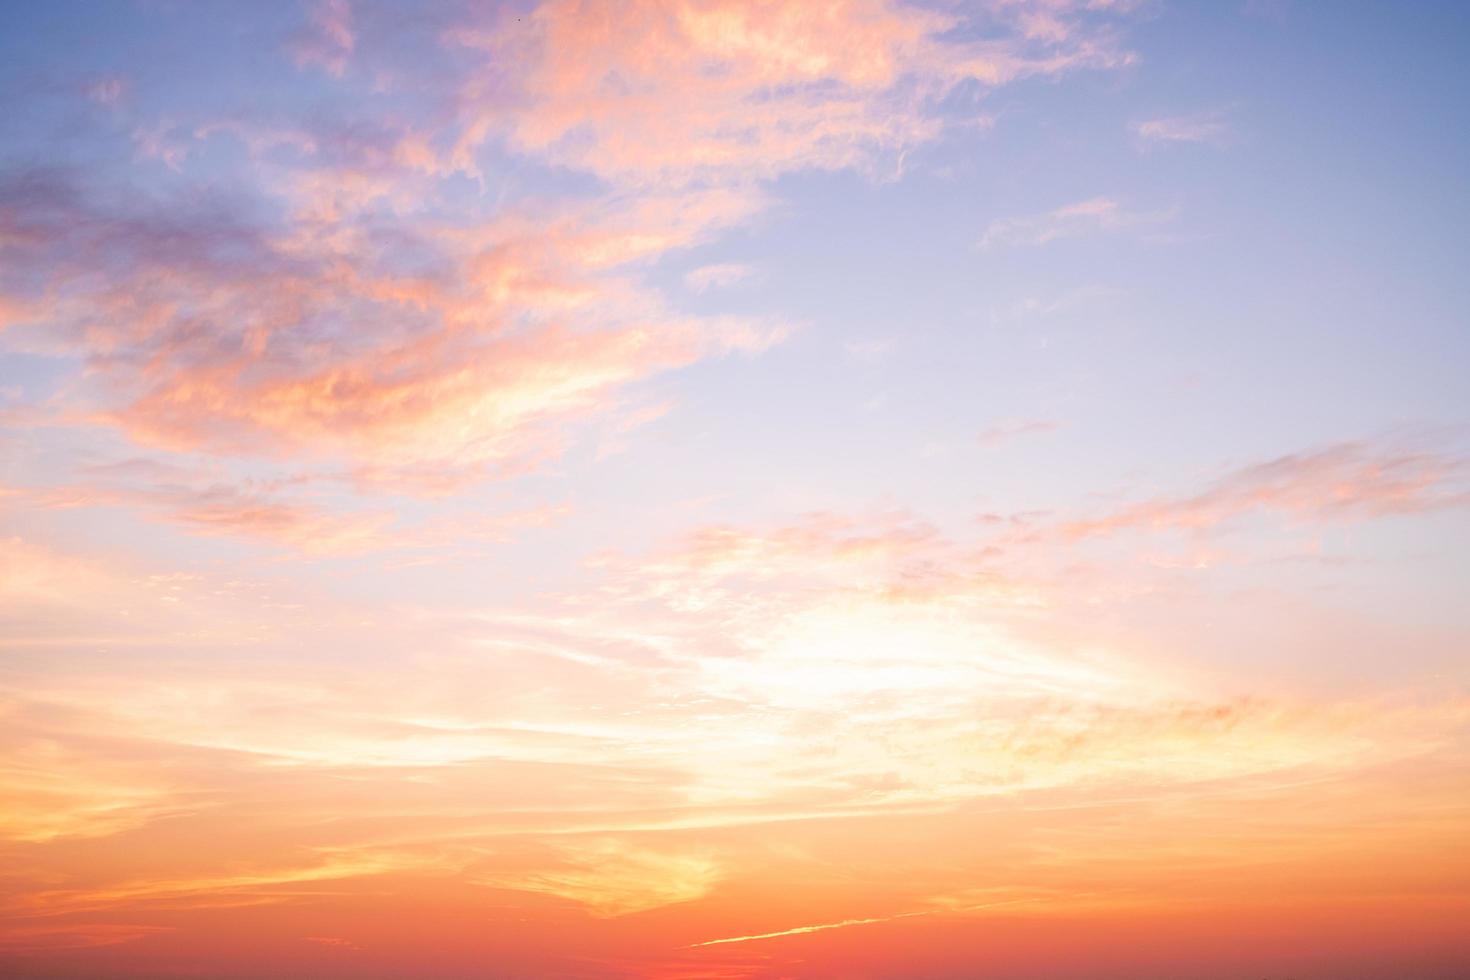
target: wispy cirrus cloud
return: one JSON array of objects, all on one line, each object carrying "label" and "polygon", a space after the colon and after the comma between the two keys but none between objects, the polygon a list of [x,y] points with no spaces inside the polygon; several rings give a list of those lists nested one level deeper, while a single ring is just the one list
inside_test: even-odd
[{"label": "wispy cirrus cloud", "polygon": [[687,286],[695,292],[704,292],[713,288],[725,288],[749,279],[756,271],[748,265],[736,263],[721,263],[698,267],[685,274],[684,280]]},{"label": "wispy cirrus cloud", "polygon": [[473,149],[501,123],[506,85],[511,86],[509,138],[522,150],[623,183],[750,180],[796,169],[861,167],[874,156],[932,139],[942,128],[933,104],[963,82],[994,86],[1022,77],[1125,63],[1128,56],[1083,17],[1083,4],[1052,4],[1042,30],[1030,7],[1000,6],[976,14],[998,33],[994,40],[965,42],[944,39],[962,25],[961,16],[868,0],[845,0],[827,5],[670,4],[641,2],[590,12],[580,4],[553,1],[516,20],[504,13],[455,32],[456,40],[489,56],[485,70],[467,82],[463,134],[454,151],[455,164],[470,168]]},{"label": "wispy cirrus cloud", "polygon": [[118,75],[112,75],[96,79],[85,88],[86,97],[91,101],[100,105],[111,107],[117,106],[127,95],[131,86],[129,81],[126,77]]},{"label": "wispy cirrus cloud", "polygon": [[[131,195],[92,174],[41,169],[7,174],[0,192],[4,260],[0,307],[23,319],[10,341],[85,360],[90,368],[68,418],[111,426],[152,448],[268,461],[287,473],[305,464],[338,466],[359,488],[436,494],[485,477],[523,474],[559,457],[634,387],[655,376],[730,353],[757,353],[782,340],[790,326],[778,321],[690,316],[642,277],[645,264],[735,227],[767,207],[771,179],[799,170],[867,169],[945,130],[944,99],[962,87],[989,89],[1021,78],[1126,64],[1128,55],[1112,34],[1113,15],[1073,4],[944,12],[863,0],[828,5],[636,3],[596,10],[558,0],[524,11],[482,10],[444,28],[437,40],[456,56],[425,96],[438,107],[410,124],[392,112],[345,121],[235,113],[223,118],[142,117],[132,129],[138,153],[173,172],[172,189]],[[576,170],[602,182],[597,194],[507,202],[465,196],[464,177],[485,181],[485,161],[502,146],[539,166]],[[324,68],[331,84],[351,91],[364,81],[345,69],[361,53],[353,8],[344,0],[325,0],[308,8],[306,27],[286,45],[297,64]],[[219,140],[235,140],[255,166],[225,194],[193,182],[192,160]],[[693,290],[733,283],[744,270],[729,264],[690,273]]]},{"label": "wispy cirrus cloud", "polygon": [[932,910],[924,910],[871,918],[851,919],[842,920],[837,922],[800,926],[772,932],[702,941],[685,947],[691,949],[720,945],[750,942],[845,928],[888,922],[920,915],[933,914]]},{"label": "wispy cirrus cloud", "polygon": [[469,548],[504,541],[520,530],[554,524],[570,511],[566,504],[544,504],[517,511],[434,518],[404,524],[391,509],[344,506],[340,500],[302,492],[303,487],[282,483],[226,480],[219,472],[192,471],[142,458],[90,468],[80,483],[37,490],[14,489],[16,495],[43,509],[131,507],[193,535],[255,539],[311,556],[335,557],[394,551],[416,551]]},{"label": "wispy cirrus cloud", "polygon": [[132,942],[151,936],[173,931],[170,927],[120,923],[85,923],[87,924],[15,925],[0,929],[0,951],[8,952],[35,953],[49,951],[86,949]]},{"label": "wispy cirrus cloud", "polygon": [[[392,4],[315,0],[282,11],[143,19],[130,28],[187,31],[165,87],[145,64],[78,68],[57,91],[70,116],[22,105],[16,131],[46,133],[6,159],[44,162],[0,173],[0,356],[0,426],[0,862],[6,869],[0,971],[52,952],[62,973],[209,969],[201,949],[243,975],[377,971],[435,972],[706,977],[825,971],[814,954],[856,932],[896,937],[893,976],[925,971],[905,928],[976,929],[947,920],[994,907],[1085,915],[1206,907],[1202,920],[1282,882],[1415,917],[1464,876],[1462,758],[1470,707],[1455,689],[1464,624],[1381,610],[1400,594],[1297,575],[1324,565],[1282,564],[1260,525],[1326,538],[1328,526],[1416,518],[1414,534],[1467,505],[1464,455],[1380,440],[1328,445],[1233,467],[1158,456],[1104,432],[1107,421],[1192,408],[1143,389],[1115,393],[1154,306],[1147,277],[1118,286],[1068,285],[1063,240],[1156,233],[1174,214],[1120,195],[1073,200],[1040,187],[1058,168],[1007,165],[1080,145],[1091,129],[1043,119],[1044,147],[1003,147],[1040,83],[1134,64],[1123,34],[1134,0],[997,0],[986,2],[663,0]],[[1086,351],[1019,350],[966,301],[983,293],[1010,321],[1076,312],[1134,322]],[[990,284],[945,267],[945,221],[893,222],[893,203],[945,209],[989,250],[1016,248],[1016,278]],[[1140,147],[1223,141],[1229,120],[1210,114],[1149,119],[1128,109]],[[815,336],[760,379],[743,372],[800,328],[787,316],[701,312],[768,299],[813,310]],[[1084,481],[1137,463],[1193,474],[1100,497]],[[1029,452],[914,459],[934,435]],[[1056,407],[1092,423],[1064,447],[1044,438]],[[842,418],[876,380],[893,400],[882,417]],[[68,951],[138,941],[136,958],[70,959]],[[1411,650],[1430,682],[1383,662],[1382,649]],[[965,217],[1008,185],[1018,212]],[[783,294],[732,288],[779,267]],[[836,274],[875,276],[825,303]]]},{"label": "wispy cirrus cloud", "polygon": [[[370,783],[392,772],[417,771],[429,782],[407,799],[384,798],[374,806],[440,815],[450,827],[471,816],[476,837],[525,834],[528,827],[633,829],[661,820],[741,824],[783,814],[830,815],[889,807],[936,806],[1086,782],[1168,784],[1237,779],[1303,767],[1336,772],[1431,749],[1464,719],[1463,707],[1256,698],[1212,699],[1097,655],[1080,656],[1012,629],[1029,610],[1055,617],[1061,581],[1019,580],[982,550],[909,520],[819,517],[787,527],[699,530],[660,553],[602,563],[604,581],[533,611],[414,618],[407,627],[362,608],[304,609],[290,618],[246,595],[223,594],[208,580],[174,583],[68,572],[0,592],[0,613],[58,603],[119,610],[68,642],[80,650],[137,629],[125,609],[155,605],[148,627],[169,639],[159,653],[12,692],[12,726],[31,745],[5,777],[21,807],[13,831],[27,840],[117,834],[186,810],[222,780],[298,815],[317,805],[290,772],[354,772]],[[561,895],[613,915],[701,894],[719,877],[708,856],[637,847],[557,856],[480,873],[484,883]],[[520,774],[519,806],[492,821],[476,808],[476,776],[506,767]],[[299,663],[291,651],[328,626],[356,652],[344,665]],[[165,651],[247,641],[252,663],[226,667]],[[408,643],[425,652],[364,676],[351,665]],[[417,854],[393,848],[402,867],[448,859],[438,845]],[[159,757],[170,746],[166,779],[139,760]],[[586,767],[575,791],[562,783],[570,767]]]},{"label": "wispy cirrus cloud", "polygon": [[1191,115],[1153,118],[1131,124],[1130,129],[1144,145],[1164,145],[1174,143],[1217,144],[1225,142],[1231,134],[1230,126],[1220,113],[1203,113]]},{"label": "wispy cirrus cloud", "polygon": [[[118,753],[62,742],[37,733],[19,734],[13,731],[5,736],[6,762],[0,769],[0,783],[8,800],[4,815],[0,817],[0,840],[30,843],[113,836],[168,816],[189,812],[192,804],[179,798],[177,782],[158,773],[146,762]],[[8,721],[17,728],[16,710],[12,704]]]},{"label": "wispy cirrus cloud", "polygon": [[[632,211],[565,219],[548,233],[507,221],[465,234],[448,228],[432,232],[445,268],[428,276],[401,276],[357,251],[371,242],[346,245],[302,228],[272,229],[220,204],[190,213],[130,208],[95,199],[66,176],[44,172],[12,175],[0,195],[15,205],[5,213],[9,285],[27,304],[34,342],[58,351],[83,351],[112,382],[108,399],[122,404],[92,414],[152,446],[232,455],[337,459],[368,481],[427,487],[460,481],[492,469],[516,471],[564,448],[563,427],[601,411],[615,391],[646,376],[727,351],[758,351],[781,338],[781,326],[732,318],[696,318],[669,311],[660,297],[616,273],[620,265],[701,234],[699,213],[721,222],[728,195],[695,195],[677,215],[655,199],[639,202]],[[65,301],[42,301],[40,269],[51,268],[70,287]],[[666,220],[652,245],[644,222]],[[360,330],[342,331],[349,316]]]},{"label": "wispy cirrus cloud", "polygon": [[984,428],[977,439],[982,447],[995,448],[1027,436],[1044,434],[1061,428],[1061,423],[1048,419],[1033,419],[1029,420],[1014,420],[997,422]]},{"label": "wispy cirrus cloud", "polygon": [[1099,518],[1066,522],[1060,528],[1065,536],[1075,539],[1102,536],[1130,530],[1169,530],[1204,531],[1252,513],[1276,514],[1296,521],[1329,522],[1361,520],[1470,506],[1470,487],[1466,487],[1467,462],[1456,455],[1356,442],[1288,455],[1229,473],[1202,493],[1174,498],[1159,498],[1131,505]]},{"label": "wispy cirrus cloud", "polygon": [[507,871],[475,877],[478,885],[545,894],[574,902],[599,917],[616,917],[698,899],[708,894],[723,874],[719,861],[707,854],[663,851],[631,845],[613,838],[598,838],[580,843],[567,842],[558,847],[552,861],[533,871]]},{"label": "wispy cirrus cloud", "polygon": [[[20,841],[69,841],[161,833],[160,824],[210,829],[253,844],[224,870],[112,875],[79,884],[32,883],[16,900],[25,914],[55,917],[309,903],[325,885],[344,890],[438,874],[496,895],[541,896],[610,919],[712,898],[753,871],[726,849],[814,819],[831,828],[910,815],[964,822],[978,801],[1008,807],[1037,794],[1063,794],[1066,807],[1104,805],[1111,796],[1243,791],[1265,780],[1337,779],[1439,751],[1467,722],[1463,699],[1227,697],[1131,666],[1128,658],[1027,633],[1017,623],[1066,615],[1068,593],[1110,609],[1108,594],[1077,585],[1066,539],[1032,545],[1062,572],[1027,572],[991,550],[901,511],[856,515],[823,513],[780,524],[706,524],[639,554],[603,556],[590,583],[514,609],[403,610],[318,601],[288,614],[278,600],[203,577],[164,581],[14,547],[13,587],[0,588],[0,625],[49,622],[66,630],[18,642],[89,659],[90,670],[0,687],[23,750],[0,776],[20,807],[4,831]],[[1068,836],[1069,860],[1104,860],[1114,843],[1101,831],[1096,840]],[[298,656],[325,631],[352,654],[339,662]],[[277,842],[305,821],[317,829],[288,862]],[[87,651],[129,639],[140,653],[124,662]],[[1021,881],[1049,865],[1011,855],[1007,866]],[[798,869],[812,863],[801,846],[775,852]],[[1127,574],[1122,564],[1093,570],[1095,582]],[[141,624],[127,613],[151,603],[159,610]],[[219,658],[228,648],[251,651],[246,662]],[[917,895],[908,908],[952,907]],[[1022,812],[1027,828],[1054,818]],[[763,936],[787,929],[754,928],[736,936]],[[354,819],[340,819],[347,793]]]},{"label": "wispy cirrus cloud", "polygon": [[356,35],[353,25],[352,9],[349,0],[316,0],[308,14],[308,23],[286,45],[298,66],[316,65],[337,78],[343,75],[356,46]]},{"label": "wispy cirrus cloud", "polygon": [[997,219],[990,224],[979,239],[978,246],[982,249],[1012,246],[1040,246],[1054,241],[1157,225],[1171,220],[1172,211],[1131,211],[1115,198],[1100,196],[1057,208],[1041,214]]}]

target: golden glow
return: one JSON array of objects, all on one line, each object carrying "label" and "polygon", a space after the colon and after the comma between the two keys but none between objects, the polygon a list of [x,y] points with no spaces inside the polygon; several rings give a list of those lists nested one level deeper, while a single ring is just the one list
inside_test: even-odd
[{"label": "golden glow", "polygon": [[1443,3],[1405,12],[1126,0],[332,0],[226,5],[0,3],[0,877],[0,977],[31,978],[873,978],[1439,980],[1470,973],[1470,609],[1465,600],[1470,471],[1464,415],[1463,134],[1454,132],[1462,18]]}]

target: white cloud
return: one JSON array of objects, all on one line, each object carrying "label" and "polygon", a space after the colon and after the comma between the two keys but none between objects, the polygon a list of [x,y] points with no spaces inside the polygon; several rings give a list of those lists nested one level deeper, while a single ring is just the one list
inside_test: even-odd
[{"label": "white cloud", "polygon": [[1171,219],[1172,211],[1155,212],[1129,211],[1114,198],[1099,196],[1038,214],[998,219],[988,226],[978,243],[981,249],[1009,245],[1042,245],[1058,239],[1073,238],[1101,232],[1111,232],[1142,225],[1156,224]]},{"label": "white cloud", "polygon": [[746,265],[735,263],[723,263],[703,266],[686,273],[684,280],[688,288],[696,292],[703,292],[712,288],[725,288],[750,278],[754,273],[754,269]]},{"label": "white cloud", "polygon": [[1219,144],[1229,136],[1229,126],[1215,113],[1157,118],[1134,123],[1131,128],[1137,137],[1146,144],[1190,143]]}]

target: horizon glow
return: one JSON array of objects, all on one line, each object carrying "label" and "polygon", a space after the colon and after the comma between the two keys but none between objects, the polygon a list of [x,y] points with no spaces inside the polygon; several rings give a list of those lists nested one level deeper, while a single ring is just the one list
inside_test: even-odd
[{"label": "horizon glow", "polygon": [[706,0],[227,3],[7,3],[0,22],[0,969],[4,977],[1110,978],[1448,980],[1470,971],[1470,181],[1470,5],[1143,0]]}]

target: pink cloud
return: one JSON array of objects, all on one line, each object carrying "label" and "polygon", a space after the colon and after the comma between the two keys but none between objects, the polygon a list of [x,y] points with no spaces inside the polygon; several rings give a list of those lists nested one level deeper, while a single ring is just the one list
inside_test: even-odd
[{"label": "pink cloud", "polygon": [[[202,143],[224,134],[241,141],[259,171],[255,201],[106,195],[60,173],[13,174],[0,189],[0,315],[28,329],[16,339],[44,351],[85,357],[90,369],[65,409],[69,420],[114,426],[149,447],[345,467],[365,486],[438,493],[483,476],[521,474],[562,453],[588,426],[620,409],[628,388],[661,373],[734,352],[756,353],[783,339],[784,323],[684,315],[641,279],[642,265],[748,220],[769,204],[764,181],[794,169],[863,167],[941,131],[938,102],[955,87],[1120,63],[1123,57],[1072,2],[1048,6],[1044,24],[1008,5],[975,15],[991,28],[985,41],[952,41],[959,15],[866,0],[828,4],[643,2],[592,6],[557,0],[525,12],[494,11],[446,32],[444,41],[472,59],[438,120],[410,125],[384,118],[355,124],[156,119],[135,127],[137,149],[183,175]],[[491,209],[449,221],[440,210],[446,183],[479,173],[474,154],[490,141],[606,178],[611,188],[592,200]],[[298,61],[342,78],[359,45],[351,7],[342,0],[312,6],[308,27],[289,44]],[[693,288],[733,281],[739,270],[725,267],[692,275]],[[284,529],[292,519],[260,511],[253,519]]]},{"label": "pink cloud", "polygon": [[286,45],[299,67],[316,65],[335,77],[341,77],[356,46],[356,36],[352,23],[352,11],[348,0],[317,0],[310,12],[308,25]]},{"label": "pink cloud", "polygon": [[387,551],[456,549],[504,541],[522,530],[552,525],[570,513],[566,504],[546,504],[522,510],[464,516],[447,515],[405,525],[389,509],[345,509],[323,501],[286,494],[282,486],[227,483],[143,459],[92,469],[90,482],[38,491],[12,491],[34,505],[51,509],[132,507],[198,536],[255,539],[318,557],[353,555]]},{"label": "pink cloud", "polygon": [[1038,435],[1055,431],[1060,428],[1060,423],[1044,419],[997,422],[985,428],[979,435],[979,442],[984,447],[993,448],[1029,435]]},{"label": "pink cloud", "polygon": [[[681,202],[652,196],[620,209],[567,214],[548,226],[513,217],[466,231],[428,227],[417,234],[439,257],[439,270],[410,277],[385,269],[371,242],[304,224],[279,233],[227,212],[134,212],[90,198],[61,178],[39,174],[13,179],[7,193],[15,205],[0,214],[16,307],[43,305],[44,343],[90,355],[112,404],[90,414],[153,446],[279,458],[314,457],[344,462],[370,482],[425,487],[450,485],[489,472],[517,472],[564,449],[568,427],[615,407],[619,390],[655,373],[734,351],[758,352],[781,338],[781,326],[747,319],[689,317],[667,309],[661,296],[634,283],[620,268],[694,240],[749,209],[748,196],[724,192],[692,193]],[[46,293],[35,287],[42,267],[52,272]]]},{"label": "pink cloud", "polygon": [[1221,143],[1230,136],[1230,128],[1218,114],[1198,114],[1200,115],[1155,118],[1134,123],[1131,128],[1141,141],[1151,144],[1186,143]]},{"label": "pink cloud", "polygon": [[1149,212],[1129,210],[1114,198],[1100,196],[1057,208],[1043,214],[997,219],[986,228],[978,243],[982,249],[1006,246],[1039,246],[1054,241],[1159,224],[1172,218],[1171,212]]},{"label": "pink cloud", "polygon": [[755,271],[747,265],[735,263],[722,263],[698,267],[688,272],[684,277],[686,285],[695,292],[704,292],[712,288],[726,288],[749,278]]},{"label": "pink cloud", "polygon": [[1421,513],[1470,505],[1470,492],[1462,487],[1467,463],[1458,457],[1380,447],[1362,443],[1345,443],[1320,450],[1289,455],[1234,471],[1202,493],[1181,498],[1159,498],[1128,506],[1098,518],[1062,523],[1059,528],[1063,536],[1074,539],[1102,536],[1128,530],[1208,530],[1253,512],[1272,513],[1300,521],[1327,522],[1362,520],[1391,515]]},{"label": "pink cloud", "polygon": [[934,137],[942,128],[932,103],[967,80],[994,86],[1019,77],[1121,63],[1126,57],[1078,25],[1076,4],[1056,4],[1048,11],[1045,31],[1027,8],[997,7],[990,15],[1004,33],[992,41],[965,43],[940,40],[960,22],[952,15],[873,0],[843,0],[834,4],[639,2],[603,6],[556,0],[512,21],[509,16],[452,33],[462,44],[487,52],[488,65],[464,90],[465,128],[453,154],[458,167],[474,171],[473,150],[508,118],[510,138],[519,149],[626,184],[762,178],[795,169],[865,167],[877,153],[898,151]]},{"label": "pink cloud", "polygon": [[85,91],[86,97],[91,101],[104,106],[116,106],[127,94],[131,85],[127,79],[120,76],[110,76],[99,79],[88,85]]},{"label": "pink cloud", "polygon": [[702,527],[690,532],[679,546],[637,567],[673,577],[736,576],[771,578],[798,573],[854,571],[861,568],[888,569],[894,563],[919,559],[941,543],[934,528],[901,514],[884,515],[867,522],[838,514],[812,513],[800,522],[763,530],[714,525]]}]

